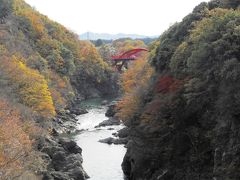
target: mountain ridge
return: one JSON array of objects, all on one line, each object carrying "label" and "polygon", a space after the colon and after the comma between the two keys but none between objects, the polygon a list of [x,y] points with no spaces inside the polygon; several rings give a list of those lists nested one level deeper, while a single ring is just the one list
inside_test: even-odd
[{"label": "mountain ridge", "polygon": [[151,36],[135,34],[131,34],[119,33],[115,34],[105,33],[98,33],[90,32],[86,32],[84,33],[79,35],[79,38],[82,40],[95,40],[99,39],[108,40],[114,40],[122,38],[140,39],[147,38],[156,38],[159,36],[157,35]]}]

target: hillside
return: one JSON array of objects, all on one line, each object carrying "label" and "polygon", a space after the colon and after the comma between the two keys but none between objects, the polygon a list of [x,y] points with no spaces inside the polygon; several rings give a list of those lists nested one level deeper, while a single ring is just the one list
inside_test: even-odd
[{"label": "hillside", "polygon": [[116,77],[111,68],[101,57],[94,45],[87,41],[80,41],[77,35],[73,33],[60,24],[49,19],[32,8],[22,0],[0,0],[0,108],[0,112],[1,116],[0,121],[0,171],[1,179],[14,179],[23,176],[22,179],[35,179],[43,174],[45,179],[61,177],[67,179],[85,179],[87,176],[82,167],[81,148],[77,147],[76,143],[68,139],[62,139],[51,135],[56,133],[56,124],[63,125],[66,121],[75,119],[67,113],[76,102],[86,98],[97,97],[108,95],[114,95],[118,89],[116,82]]},{"label": "hillside", "polygon": [[[7,180],[17,179],[22,180],[85,180],[89,178],[83,167],[82,151],[88,150],[94,172],[100,164],[100,171],[106,170],[103,174],[112,174],[111,169],[117,172],[110,177],[122,175],[121,171],[111,164],[113,156],[118,156],[121,162],[122,156],[118,150],[116,155],[109,149],[118,149],[110,143],[121,145],[121,152],[126,153],[122,163],[122,169],[127,180],[239,180],[240,176],[239,168],[240,158],[240,0],[212,0],[207,3],[202,3],[195,7],[191,13],[180,22],[173,25],[154,41],[143,36],[124,34],[113,35],[105,34],[96,34],[98,40],[92,42],[80,40],[78,35],[70,31],[60,24],[41,14],[22,0],[0,0],[0,179]],[[119,54],[135,48],[146,48],[150,51],[134,56],[136,60],[124,65],[120,74],[113,70],[111,56]],[[94,109],[83,109],[80,103],[89,98],[99,98],[91,99]],[[101,97],[114,95],[122,96],[111,104],[106,100],[102,101]],[[85,137],[85,146],[78,147],[78,140],[83,142],[80,136]],[[101,160],[93,159],[105,150]],[[153,17],[154,23],[158,23],[158,17]],[[108,134],[111,138],[99,139]],[[117,123],[116,127],[104,127]],[[115,40],[105,41],[100,40],[110,38]],[[88,112],[88,116],[79,116]],[[95,145],[91,145],[93,138]],[[90,102],[85,102],[88,107]],[[102,174],[96,171],[96,175]],[[123,148],[124,143],[127,151]]]},{"label": "hillside", "polygon": [[[94,96],[99,96],[104,94],[103,87],[109,88],[112,86],[108,84],[111,77],[111,68],[103,61],[93,45],[86,41],[79,41],[77,36],[59,24],[50,20],[46,17],[33,10],[32,8],[20,0],[4,1],[1,4],[2,11],[1,16],[1,54],[6,56],[6,58],[11,58],[15,59],[16,63],[21,62],[26,68],[33,69],[44,77],[48,84],[50,91],[52,90],[54,95],[63,97],[62,101],[67,101],[77,96],[81,96],[82,98]],[[53,98],[55,104],[57,100]],[[110,91],[106,90],[105,93]]]},{"label": "hillside", "polygon": [[[186,179],[190,180],[231,179],[240,179],[239,166],[239,153],[240,103],[239,99],[240,95],[240,65],[240,13],[239,9],[240,4],[238,0],[214,0],[207,3],[202,3],[195,8],[192,13],[185,17],[182,22],[176,24],[169,28],[153,46],[150,57],[150,62],[155,71],[150,78],[148,72],[145,76],[141,67],[133,82],[138,82],[138,77],[146,77],[147,81],[142,84],[125,84],[126,90],[126,95],[118,105],[118,116],[124,120],[127,127],[123,132],[128,132],[130,140],[127,145],[127,151],[122,166],[124,173],[132,180],[175,180]],[[125,72],[127,77],[130,72]],[[136,87],[133,91],[131,87]]]}]

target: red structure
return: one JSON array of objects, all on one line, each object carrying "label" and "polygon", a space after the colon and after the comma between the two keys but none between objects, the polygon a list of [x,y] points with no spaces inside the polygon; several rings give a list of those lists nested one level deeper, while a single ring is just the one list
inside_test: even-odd
[{"label": "red structure", "polygon": [[122,66],[123,68],[124,64],[127,69],[127,62],[130,61],[136,60],[137,58],[138,53],[143,52],[143,51],[148,52],[148,50],[144,48],[135,48],[137,49],[133,49],[123,53],[120,55],[116,56],[112,56],[113,65],[115,66],[118,71],[122,71]]}]

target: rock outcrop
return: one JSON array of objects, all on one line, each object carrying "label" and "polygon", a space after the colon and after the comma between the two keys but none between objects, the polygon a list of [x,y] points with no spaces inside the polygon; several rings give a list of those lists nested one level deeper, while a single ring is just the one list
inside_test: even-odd
[{"label": "rock outcrop", "polygon": [[53,138],[49,136],[39,140],[38,145],[38,149],[41,153],[42,151],[42,156],[45,161],[48,165],[48,171],[46,172],[42,172],[44,180],[78,180],[84,180],[88,178],[88,176],[84,170],[82,166],[83,159],[81,153],[82,153],[82,149],[73,141],[67,138]]},{"label": "rock outcrop", "polygon": [[121,123],[121,122],[118,118],[112,117],[108,118],[110,119],[104,121],[100,123],[96,126],[94,127],[96,128],[109,126],[120,125]]},{"label": "rock outcrop", "polygon": [[107,112],[104,114],[108,117],[113,117],[116,113],[116,106],[117,105],[113,104],[109,106],[108,107]]},{"label": "rock outcrop", "polygon": [[123,144],[127,144],[128,140],[127,138],[114,138],[110,137],[108,138],[99,140],[99,142],[104,143],[111,145],[112,144],[118,145]]},{"label": "rock outcrop", "polygon": [[130,139],[126,145],[127,151],[122,164],[122,168],[126,176],[131,180],[224,180],[235,180],[240,179],[239,165],[240,161],[240,108],[240,103],[239,99],[240,95],[240,78],[239,63],[240,33],[235,31],[240,24],[240,15],[238,10],[233,10],[240,5],[240,1],[223,1],[219,0],[201,4],[194,9],[193,13],[184,18],[182,23],[176,24],[161,36],[159,45],[156,50],[156,56],[150,59],[157,72],[149,88],[148,92],[143,95],[140,108],[133,118],[124,123],[129,127],[128,135]]}]

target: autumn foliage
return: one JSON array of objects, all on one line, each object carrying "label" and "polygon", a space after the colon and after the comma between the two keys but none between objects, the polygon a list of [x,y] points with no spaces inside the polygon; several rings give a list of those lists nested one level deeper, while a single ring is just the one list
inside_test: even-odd
[{"label": "autumn foliage", "polygon": [[52,99],[51,94],[48,88],[48,85],[46,81],[42,75],[40,75],[38,71],[28,68],[24,63],[20,61],[15,57],[13,55],[12,59],[10,59],[6,57],[2,59],[0,67],[1,71],[4,72],[4,77],[1,77],[9,81],[11,85],[12,85],[19,97],[20,101],[21,102],[32,109],[35,112],[45,117],[51,117],[55,115],[55,108],[54,108]]},{"label": "autumn foliage", "polygon": [[[100,95],[106,88],[106,94],[114,90],[116,83],[112,70],[109,65],[105,63],[95,47],[91,42],[85,41],[80,41],[78,35],[70,31],[63,26],[36,11],[23,0],[0,0],[0,179],[18,179],[23,172],[32,170],[32,164],[34,160],[32,146],[33,140],[38,135],[44,136],[45,133],[38,132],[34,125],[36,121],[42,132],[44,128],[47,132],[51,127],[53,121],[47,121],[54,117],[56,113],[63,110],[75,100],[75,94],[79,93],[79,96],[84,97],[94,96],[96,91]],[[41,167],[38,163],[37,167]]]},{"label": "autumn foliage", "polygon": [[56,109],[62,109],[66,107],[67,103],[67,99],[69,99],[73,96],[74,96],[72,88],[71,88],[69,80],[66,78],[62,78],[57,74],[51,71],[50,70],[47,76],[48,83],[50,88],[48,89],[50,90],[54,105]]},{"label": "autumn foliage", "polygon": [[119,102],[117,105],[118,111],[117,115],[123,120],[127,120],[132,118],[138,111],[141,105],[142,100],[141,98],[147,88],[149,84],[149,82],[154,72],[154,71],[147,61],[147,57],[146,55],[144,59],[140,59],[134,62],[128,70],[124,73],[123,72],[122,78],[121,85],[122,83],[122,88],[125,94],[123,98]]},{"label": "autumn foliage", "polygon": [[120,54],[129,50],[136,48],[145,48],[146,46],[143,41],[139,40],[125,39],[118,39],[120,40],[115,40],[113,43],[113,47],[115,47],[119,54]]},{"label": "autumn foliage", "polygon": [[30,140],[29,136],[24,130],[24,124],[21,120],[21,117],[19,113],[16,109],[10,107],[10,106],[6,100],[0,99],[0,169],[1,179],[13,179],[19,176],[23,172],[25,171],[28,165],[32,163],[30,157],[32,154],[32,140]]},{"label": "autumn foliage", "polygon": [[173,76],[163,76],[162,78],[161,76],[155,86],[155,92],[157,93],[161,93],[163,94],[168,93],[175,92],[183,85],[183,81],[177,79],[172,77]]}]

